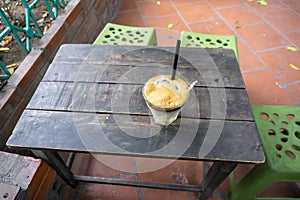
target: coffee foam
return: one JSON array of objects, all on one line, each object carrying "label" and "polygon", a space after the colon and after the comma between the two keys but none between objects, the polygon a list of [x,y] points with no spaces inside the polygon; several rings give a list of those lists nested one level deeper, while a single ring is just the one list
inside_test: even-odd
[{"label": "coffee foam", "polygon": [[152,105],[166,109],[179,107],[180,106],[185,103],[189,93],[188,90],[188,85],[181,79],[176,77],[175,80],[171,80],[171,76],[167,75],[161,75],[153,77],[149,80],[148,80],[144,87],[144,96],[148,102],[150,102]]}]

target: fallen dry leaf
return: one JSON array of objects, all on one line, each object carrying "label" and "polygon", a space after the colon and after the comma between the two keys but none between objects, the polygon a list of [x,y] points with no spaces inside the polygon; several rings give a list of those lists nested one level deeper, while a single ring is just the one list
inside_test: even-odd
[{"label": "fallen dry leaf", "polygon": [[45,34],[49,29],[51,25],[49,24],[45,25],[45,26],[43,30],[43,34]]},{"label": "fallen dry leaf", "polygon": [[12,41],[13,37],[11,36],[5,36],[2,40],[0,44],[1,47],[5,47]]},{"label": "fallen dry leaf", "polygon": [[242,24],[237,20],[235,23],[234,27],[237,29],[242,27]]},{"label": "fallen dry leaf", "polygon": [[18,63],[14,63],[7,66],[8,70],[10,68],[15,68],[19,66],[21,62],[16,62]]},{"label": "fallen dry leaf", "polygon": [[9,50],[9,48],[7,47],[1,47],[0,50],[2,52],[8,52]]},{"label": "fallen dry leaf", "polygon": [[290,67],[298,71],[299,69],[300,71],[300,68],[296,66],[293,64],[289,64]]},{"label": "fallen dry leaf", "polygon": [[170,29],[171,29],[175,26],[171,23],[169,24],[168,24],[167,28]]},{"label": "fallen dry leaf", "polygon": [[296,52],[298,49],[295,47],[290,46],[286,48],[288,49],[287,50],[294,52]]},{"label": "fallen dry leaf", "polygon": [[10,74],[12,75],[14,73],[15,69],[13,68],[9,68],[7,69]]},{"label": "fallen dry leaf", "polygon": [[41,16],[44,18],[46,18],[48,16],[48,12],[46,12]]},{"label": "fallen dry leaf", "polygon": [[266,6],[267,4],[268,3],[264,0],[257,0],[257,3],[263,6]]}]

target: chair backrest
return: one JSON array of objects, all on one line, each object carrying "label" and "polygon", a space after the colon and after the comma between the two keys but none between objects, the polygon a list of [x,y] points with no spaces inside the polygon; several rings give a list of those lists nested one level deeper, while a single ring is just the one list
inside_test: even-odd
[{"label": "chair backrest", "polygon": [[257,126],[259,134],[266,157],[267,162],[271,163],[276,169],[286,173],[296,173],[295,175],[299,177],[300,181],[300,106],[274,106],[256,105],[252,105],[252,108]]},{"label": "chair backrest", "polygon": [[154,28],[142,27],[136,27],[120,25],[111,23],[107,23],[106,25],[97,38],[94,42],[94,44],[99,44],[120,45],[147,45],[145,46],[152,45],[154,46],[158,44],[157,43],[156,33]]},{"label": "chair backrest", "polygon": [[204,34],[189,32],[184,31],[182,32],[181,33],[181,46],[186,47],[193,47],[212,48],[225,48],[232,49],[235,53],[235,54],[238,61],[238,51],[236,38],[235,36],[219,35]]}]

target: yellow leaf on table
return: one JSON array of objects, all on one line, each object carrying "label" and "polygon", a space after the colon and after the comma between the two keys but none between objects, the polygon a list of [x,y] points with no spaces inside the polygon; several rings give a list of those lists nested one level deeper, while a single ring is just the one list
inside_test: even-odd
[{"label": "yellow leaf on table", "polygon": [[168,24],[167,28],[170,29],[171,29],[175,26],[174,25],[170,23],[171,24]]},{"label": "yellow leaf on table", "polygon": [[290,67],[296,70],[300,70],[300,68],[296,66],[293,64],[289,64]]},{"label": "yellow leaf on table", "polygon": [[296,52],[298,49],[295,47],[290,46],[286,48],[288,49],[287,50],[294,52]]},{"label": "yellow leaf on table", "polygon": [[268,3],[264,0],[257,0],[257,3],[261,5],[266,6],[267,4]]}]

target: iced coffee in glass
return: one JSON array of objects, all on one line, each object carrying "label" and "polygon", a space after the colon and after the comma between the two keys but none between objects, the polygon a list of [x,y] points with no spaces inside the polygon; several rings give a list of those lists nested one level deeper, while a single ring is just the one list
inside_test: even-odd
[{"label": "iced coffee in glass", "polygon": [[174,121],[175,121],[183,106],[189,97],[189,93],[188,86],[185,81],[177,77],[173,80],[171,80],[171,76],[167,75],[160,75],[153,77],[147,81],[143,88],[143,95],[147,105],[152,113],[155,123],[162,125],[168,126]]}]

